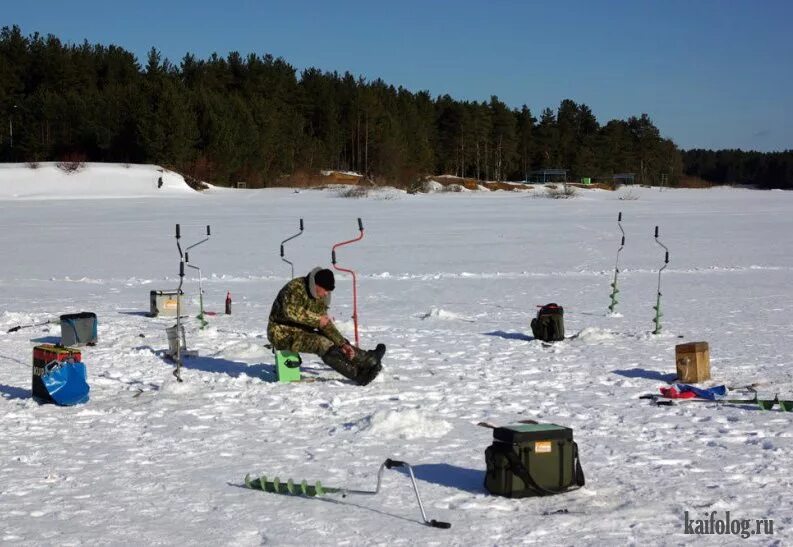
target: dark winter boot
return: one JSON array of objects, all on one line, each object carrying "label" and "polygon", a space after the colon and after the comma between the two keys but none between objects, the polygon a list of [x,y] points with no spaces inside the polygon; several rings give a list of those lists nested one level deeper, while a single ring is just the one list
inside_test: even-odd
[{"label": "dark winter boot", "polygon": [[359,370],[354,364],[348,361],[344,354],[338,346],[334,346],[323,355],[322,358],[323,362],[345,377],[354,381],[358,382],[357,378]]},{"label": "dark winter boot", "polygon": [[381,365],[382,359],[384,357],[386,350],[386,346],[383,344],[377,344],[376,349],[371,352],[376,359],[378,365]]},{"label": "dark winter boot", "polygon": [[380,366],[381,362],[386,350],[385,344],[378,344],[374,350],[368,351],[360,349],[357,349],[353,362],[355,364],[360,368],[370,368],[376,366]]},{"label": "dark winter boot", "polygon": [[372,382],[382,369],[381,361],[385,353],[386,347],[382,344],[378,344],[375,350],[370,351],[358,350],[356,354],[356,358],[358,362],[359,373],[356,380],[360,385],[366,385]]}]

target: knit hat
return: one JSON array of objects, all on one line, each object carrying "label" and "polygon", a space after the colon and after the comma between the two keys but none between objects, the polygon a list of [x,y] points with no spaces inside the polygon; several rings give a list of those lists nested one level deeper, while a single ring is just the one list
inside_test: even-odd
[{"label": "knit hat", "polygon": [[332,271],[328,269],[323,269],[318,271],[315,275],[314,279],[316,285],[321,287],[326,290],[333,291],[335,287],[335,279],[334,275]]}]

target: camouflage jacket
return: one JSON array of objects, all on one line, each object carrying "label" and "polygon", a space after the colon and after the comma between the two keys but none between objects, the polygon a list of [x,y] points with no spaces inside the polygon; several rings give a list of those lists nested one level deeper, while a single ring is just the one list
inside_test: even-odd
[{"label": "camouflage jacket", "polygon": [[348,342],[330,321],[324,328],[320,328],[320,318],[328,313],[330,298],[319,298],[315,297],[313,277],[320,268],[315,268],[306,276],[293,279],[280,290],[273,304],[269,318],[270,323],[314,329],[331,339],[338,346]]}]

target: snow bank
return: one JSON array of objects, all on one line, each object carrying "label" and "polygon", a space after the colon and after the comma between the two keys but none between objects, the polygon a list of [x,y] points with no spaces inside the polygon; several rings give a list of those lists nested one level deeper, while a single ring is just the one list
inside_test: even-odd
[{"label": "snow bank", "polygon": [[423,181],[421,188],[423,192],[429,193],[433,193],[440,192],[444,191],[444,185],[434,180]]},{"label": "snow bank", "polygon": [[104,163],[86,163],[83,167],[71,172],[59,168],[57,163],[49,162],[37,164],[35,168],[21,163],[0,164],[0,200],[29,200],[119,198],[136,198],[170,196],[197,194],[195,190],[189,187],[182,176],[155,165],[139,165]]}]

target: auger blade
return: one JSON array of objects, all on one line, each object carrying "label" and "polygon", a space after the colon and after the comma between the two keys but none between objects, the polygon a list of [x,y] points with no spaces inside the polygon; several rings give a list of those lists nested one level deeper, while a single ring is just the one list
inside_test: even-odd
[{"label": "auger blade", "polygon": [[268,481],[266,475],[253,479],[247,474],[244,480],[246,487],[252,489],[270,493],[295,496],[314,497],[330,494],[342,493],[343,489],[334,487],[324,487],[319,480],[313,485],[309,484],[305,479],[298,483],[290,478],[284,483],[276,476],[272,481]]}]

